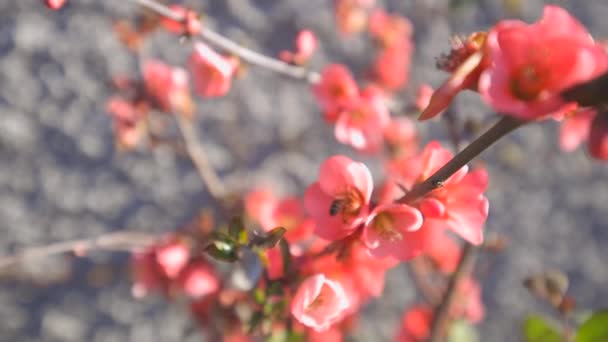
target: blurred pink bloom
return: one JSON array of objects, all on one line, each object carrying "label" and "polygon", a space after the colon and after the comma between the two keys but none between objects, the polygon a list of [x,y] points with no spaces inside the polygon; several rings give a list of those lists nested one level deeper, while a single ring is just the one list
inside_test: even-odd
[{"label": "blurred pink bloom", "polygon": [[156,261],[165,275],[170,278],[175,278],[185,266],[188,262],[190,257],[189,247],[179,240],[171,240],[158,245],[154,249],[154,253]]},{"label": "blurred pink bloom", "polygon": [[45,5],[49,8],[55,10],[57,10],[64,6],[67,1],[68,0],[44,0]]},{"label": "blurred pink bloom", "polygon": [[308,339],[305,341],[312,342],[343,342],[343,335],[339,328],[332,327],[322,332],[318,332],[312,329],[307,335]]},{"label": "blurred pink bloom", "polygon": [[295,43],[296,51],[294,52],[284,50],[280,54],[280,58],[284,61],[289,63],[300,64],[305,64],[312,56],[317,48],[318,44],[316,37],[312,31],[308,30],[302,30],[297,35]]},{"label": "blurred pink bloom", "polygon": [[144,137],[144,133],[143,120],[147,112],[147,108],[137,106],[130,101],[128,101],[120,97],[112,97],[107,101],[106,109],[113,119],[113,128],[117,145],[121,148],[129,149],[134,148],[139,144]]},{"label": "blurred pink bloom", "polygon": [[176,34],[192,36],[200,33],[202,26],[199,16],[195,11],[186,8],[180,5],[174,4],[169,6],[174,13],[181,16],[185,17],[185,21],[176,21],[166,17],[162,17],[160,22],[163,27],[168,31]]},{"label": "blurred pink bloom", "polygon": [[398,333],[395,339],[395,342],[417,342],[424,341],[429,338],[432,320],[433,318],[433,309],[426,305],[415,305],[410,308],[404,313]]},{"label": "blurred pink bloom", "polygon": [[420,229],[423,221],[422,216],[418,210],[407,205],[401,204],[383,204],[378,206],[369,214],[365,227],[363,231],[362,238],[372,255],[380,257],[385,257],[389,256],[403,261],[408,260],[411,256],[409,249],[408,233]]},{"label": "blurred pink bloom", "polygon": [[481,294],[481,289],[478,282],[473,277],[466,277],[459,284],[457,292],[457,298],[450,310],[455,317],[461,317],[474,324],[482,321],[485,316],[485,308],[482,301]]},{"label": "blurred pink bloom", "polygon": [[576,111],[575,113],[566,116],[562,122],[560,128],[560,146],[563,151],[572,151],[577,148],[580,144],[588,139],[591,129],[591,125],[597,113],[594,109],[588,109],[586,110]]},{"label": "blurred pink bloom", "polygon": [[383,48],[389,48],[397,45],[401,45],[404,40],[410,41],[413,31],[413,24],[406,18],[397,14],[389,14],[383,9],[375,9],[371,15],[369,21],[368,28],[370,35],[380,42]]},{"label": "blurred pink bloom", "polygon": [[157,60],[146,60],[143,65],[143,75],[144,85],[148,95],[152,97],[159,109],[166,112],[176,110],[180,112],[189,111],[192,105],[191,103],[188,76],[185,69],[174,67]]},{"label": "blurred pink bloom", "polygon": [[409,78],[411,61],[411,57],[413,50],[413,44],[408,40],[402,39],[399,43],[395,43],[389,47],[382,49],[376,57],[372,69],[373,80],[383,88],[389,91],[395,91],[400,89],[407,85]]},{"label": "blurred pink bloom", "polygon": [[315,330],[320,332],[329,329],[331,325],[339,321],[344,315],[349,306],[349,301],[343,288],[339,283],[327,278],[322,274],[318,274],[308,278],[301,283],[291,303],[291,313],[302,324]]},{"label": "blurred pink bloom", "polygon": [[329,122],[335,122],[339,113],[343,108],[352,104],[359,96],[359,90],[350,72],[345,66],[338,64],[331,64],[322,71],[320,81],[312,87],[313,93],[325,113],[325,119]]},{"label": "blurred pink bloom", "polygon": [[318,181],[309,186],[305,194],[305,207],[316,223],[315,233],[323,239],[332,240],[338,240],[354,232],[358,226],[365,222],[368,211],[368,206],[373,188],[373,182],[370,171],[364,164],[352,160],[344,156],[334,156],[324,161],[320,168]]},{"label": "blurred pink bloom", "polygon": [[479,84],[479,90],[484,100],[496,111],[526,120],[532,120],[547,117],[565,104],[559,95],[561,91],[571,86],[597,76],[608,68],[608,56],[582,25],[565,10],[556,6],[545,6],[542,19],[533,25],[514,20],[499,22],[488,34],[486,44],[492,64],[482,74]]},{"label": "blurred pink bloom", "polygon": [[166,283],[165,279],[159,270],[153,253],[149,252],[145,252],[143,253],[135,253],[132,257],[133,281],[132,290],[132,295],[137,298],[143,298],[151,292],[157,290],[163,289],[166,287]]},{"label": "blurred pink bloom", "polygon": [[189,60],[189,68],[192,75],[195,89],[198,94],[203,97],[217,97],[225,95],[229,90],[231,86],[232,78],[238,66],[237,60],[223,56],[219,54],[204,43],[197,42],[194,47],[194,51]]},{"label": "blurred pink bloom", "polygon": [[361,31],[366,27],[368,16],[367,10],[374,5],[375,1],[373,0],[334,0],[334,6],[336,23],[340,32],[345,35],[356,33]]},{"label": "blurred pink bloom", "polygon": [[337,140],[342,143],[349,145],[362,152],[374,153],[379,151],[382,146],[384,130],[388,124],[390,119],[390,114],[384,102],[384,96],[381,91],[377,88],[370,86],[362,91],[360,97],[354,100],[341,111],[337,118],[335,126],[335,135]]},{"label": "blurred pink bloom", "polygon": [[[450,229],[466,240],[477,245],[481,244],[483,240],[483,226],[487,218],[489,205],[484,193],[487,187],[488,178],[485,169],[480,168],[472,172],[468,172],[468,167],[464,166],[444,182],[442,186],[430,192],[416,202],[415,206],[421,211],[424,218],[424,223],[421,229],[415,234],[422,238],[424,234],[428,234],[431,227],[445,227]],[[389,170],[404,187],[410,188],[417,183],[423,181],[448,162],[452,158],[452,154],[437,142],[430,142],[420,155],[409,160],[403,161],[399,164],[393,164],[393,171]]]},{"label": "blurred pink bloom", "polygon": [[391,118],[389,123],[386,126],[383,133],[384,139],[390,148],[393,156],[401,158],[408,158],[413,156],[418,150],[418,133],[415,125],[413,121],[406,117],[398,117],[394,118]]},{"label": "blurred pink bloom", "polygon": [[279,200],[270,191],[264,190],[257,190],[247,194],[245,198],[245,205],[248,215],[256,219],[265,231],[270,231],[275,228],[280,227],[284,227],[287,231],[284,237],[291,243],[295,243],[310,237],[314,229],[314,221],[306,217],[304,207],[302,201],[298,198],[294,197],[290,197]]},{"label": "blurred pink bloom", "polygon": [[188,296],[194,298],[200,298],[216,292],[220,289],[220,280],[211,266],[205,261],[200,258],[189,263],[182,271],[177,279],[177,283],[182,292]]}]

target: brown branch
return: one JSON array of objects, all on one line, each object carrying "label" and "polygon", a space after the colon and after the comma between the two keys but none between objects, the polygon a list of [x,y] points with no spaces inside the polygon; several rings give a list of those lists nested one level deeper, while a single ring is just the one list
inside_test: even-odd
[{"label": "brown branch", "polygon": [[182,115],[175,114],[179,129],[183,137],[188,155],[192,161],[208,191],[219,204],[226,193],[224,185],[208,160],[206,152],[201,144],[192,121]]},{"label": "brown branch", "polygon": [[399,203],[409,203],[442,186],[447,179],[501,138],[526,122],[509,116],[504,116],[498,122],[482,135],[475,140],[464,149],[453,157],[449,162],[424,181],[415,185],[408,193],[398,200]]},{"label": "brown branch", "polygon": [[470,243],[466,243],[458,265],[448,284],[448,286],[440,304],[435,310],[430,333],[429,342],[438,342],[443,340],[450,320],[450,310],[457,296],[457,290],[461,280],[470,273],[476,256],[476,247]]},{"label": "brown branch", "polygon": [[415,284],[423,296],[426,301],[431,305],[437,305],[441,299],[441,294],[438,290],[437,286],[429,279],[429,266],[427,262],[424,258],[419,257],[414,259],[407,263],[409,273]]},{"label": "brown branch", "polygon": [[[203,25],[200,32],[200,37],[208,43],[229,53],[252,65],[256,65],[292,78],[303,80],[309,83],[315,83],[319,81],[320,75],[315,72],[303,67],[293,65],[271,57],[266,56],[245,47],[212,30]],[[169,8],[164,5],[153,0],[131,0],[144,7],[155,12],[160,15],[179,22],[186,20],[185,16],[174,12]]]},{"label": "brown branch", "polygon": [[0,257],[0,270],[30,259],[44,257],[66,253],[73,253],[76,255],[81,256],[91,251],[98,250],[123,251],[131,252],[145,248],[154,242],[157,238],[149,233],[129,232],[115,232],[95,237],[54,243],[48,245],[25,248],[14,254]]}]

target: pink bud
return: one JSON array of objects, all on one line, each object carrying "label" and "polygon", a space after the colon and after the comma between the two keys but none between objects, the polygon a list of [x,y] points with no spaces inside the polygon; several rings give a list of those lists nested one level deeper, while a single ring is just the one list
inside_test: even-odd
[{"label": "pink bud", "polygon": [[156,247],[155,256],[157,262],[167,277],[171,278],[175,278],[187,263],[190,257],[190,253],[188,247],[179,241],[173,241],[166,244]]},{"label": "pink bud", "polygon": [[199,42],[195,44],[195,49],[189,60],[189,67],[192,75],[195,88],[198,94],[203,97],[217,97],[225,95],[229,90],[231,86],[231,82],[238,65],[238,62],[234,59],[223,56],[219,54],[204,43]]},{"label": "pink bud", "polygon": [[45,5],[49,8],[53,10],[57,10],[64,6],[67,0],[44,0]]},{"label": "pink bud", "polygon": [[203,297],[209,295],[218,291],[220,287],[220,282],[214,270],[204,260],[198,260],[192,262],[181,272],[177,281],[184,293],[189,296],[195,298]]}]

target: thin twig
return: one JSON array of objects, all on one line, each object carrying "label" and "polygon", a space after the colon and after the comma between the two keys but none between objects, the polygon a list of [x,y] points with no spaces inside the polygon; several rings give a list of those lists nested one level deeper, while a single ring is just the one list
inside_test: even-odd
[{"label": "thin twig", "polygon": [[34,258],[46,257],[59,254],[68,253],[74,253],[79,256],[94,250],[105,250],[133,252],[144,248],[156,241],[156,237],[148,233],[130,232],[115,232],[95,237],[59,242],[47,245],[26,248],[12,255],[0,257],[0,270],[27,260]]},{"label": "thin twig", "polygon": [[436,286],[430,281],[428,271],[428,265],[425,259],[419,257],[419,258],[414,259],[407,263],[408,268],[410,275],[417,287],[420,291],[427,302],[431,305],[437,305],[441,299],[441,294]]},{"label": "thin twig", "polygon": [[176,115],[178,126],[185,142],[185,146],[189,156],[196,168],[207,189],[213,198],[220,202],[226,193],[224,185],[208,160],[206,152],[200,142],[192,121],[182,115]]},{"label": "thin twig", "polygon": [[445,181],[456,172],[469,162],[476,157],[501,138],[526,122],[507,115],[506,115],[487,131],[475,140],[464,149],[453,157],[449,162],[424,181],[415,185],[408,193],[398,200],[399,203],[409,203],[423,196],[427,193],[442,186]]},{"label": "thin twig", "polygon": [[456,270],[450,279],[448,286],[440,304],[435,311],[433,321],[432,320],[429,342],[440,342],[444,336],[447,327],[450,320],[450,309],[452,305],[457,297],[457,290],[461,280],[469,274],[474,262],[476,254],[476,247],[470,243],[466,243]]},{"label": "thin twig", "polygon": [[[200,37],[207,42],[233,55],[238,57],[245,62],[254,65],[256,65],[292,78],[303,80],[309,83],[316,83],[321,79],[318,73],[303,67],[293,65],[271,57],[266,56],[245,47],[212,30],[203,25],[200,32]],[[185,20],[185,16],[174,12],[169,8],[153,0],[131,0],[148,9],[153,11],[162,16],[179,22]]]}]

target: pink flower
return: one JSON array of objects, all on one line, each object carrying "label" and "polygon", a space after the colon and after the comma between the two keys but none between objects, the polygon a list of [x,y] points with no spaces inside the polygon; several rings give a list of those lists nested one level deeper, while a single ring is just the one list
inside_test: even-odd
[{"label": "pink flower", "polygon": [[174,278],[178,275],[188,262],[190,257],[189,247],[179,240],[170,240],[154,248],[154,253],[156,261],[165,275],[170,278]]},{"label": "pink flower", "polygon": [[349,105],[359,97],[359,90],[350,72],[345,66],[338,64],[333,64],[328,66],[322,71],[320,81],[312,87],[313,93],[317,99],[325,113],[326,121],[333,122],[337,119],[337,115],[341,109]]},{"label": "pink flower", "polygon": [[344,315],[349,306],[349,301],[343,288],[339,283],[327,278],[322,274],[317,274],[306,279],[300,285],[292,301],[291,308],[291,313],[300,323],[317,331],[321,332],[329,329],[331,325],[339,321]]},{"label": "pink flower", "polygon": [[148,109],[144,106],[137,106],[131,102],[119,97],[113,97],[108,100],[106,109],[113,119],[113,128],[117,145],[121,148],[128,149],[134,148],[140,143],[144,136],[145,132],[143,122]]},{"label": "pink flower", "polygon": [[133,296],[137,298],[143,298],[152,291],[165,288],[166,286],[166,280],[159,270],[153,253],[149,252],[137,253],[132,256],[133,282],[134,282],[131,291]]},{"label": "pink flower", "polygon": [[64,6],[67,1],[68,0],[44,0],[45,5],[49,8],[53,10],[57,10]]},{"label": "pink flower", "polygon": [[383,132],[384,140],[388,145],[391,152],[391,156],[395,157],[406,158],[412,157],[418,151],[418,133],[415,125],[413,121],[406,117],[398,117],[396,118],[391,118],[390,121],[386,126]]},{"label": "pink flower", "polygon": [[188,77],[187,72],[181,68],[175,68],[158,60],[146,60],[143,65],[143,76],[145,88],[148,94],[155,102],[159,109],[165,112],[175,110],[182,112],[189,112],[192,107],[190,96]]},{"label": "pink flower", "polygon": [[310,237],[314,228],[314,222],[310,219],[306,217],[304,207],[302,202],[299,198],[291,197],[279,200],[271,192],[264,190],[249,192],[245,198],[245,206],[248,214],[257,220],[265,231],[270,231],[275,228],[282,227],[287,230],[285,237],[290,243],[295,243]]},{"label": "pink flower", "polygon": [[482,301],[481,294],[481,289],[478,282],[473,277],[467,277],[460,282],[457,291],[458,298],[454,303],[450,310],[455,317],[462,317],[473,323],[478,323],[482,321],[485,316],[485,308]]},{"label": "pink flower", "polygon": [[194,51],[189,60],[189,67],[192,75],[195,88],[198,94],[203,97],[217,97],[225,95],[230,90],[232,78],[238,66],[238,62],[235,59],[222,56],[203,43],[197,42],[194,47]]},{"label": "pink flower", "polygon": [[567,115],[561,123],[560,132],[560,146],[563,151],[572,151],[578,147],[582,142],[588,139],[591,129],[591,125],[597,113],[594,109],[587,109],[589,110],[576,111],[570,115]]},{"label": "pink flower", "polygon": [[[424,218],[424,223],[417,235],[422,236],[439,227],[447,227],[471,243],[478,245],[483,241],[483,233],[482,229],[488,214],[488,199],[483,195],[487,187],[487,174],[485,170],[480,168],[472,172],[468,172],[468,167],[464,166],[444,182],[443,186],[432,191],[416,201],[413,205],[421,211]],[[452,158],[452,154],[437,142],[430,142],[420,155],[402,163],[394,172],[398,182],[406,187],[410,187],[425,180]]]},{"label": "pink flower", "polygon": [[483,98],[494,110],[526,120],[544,118],[565,104],[559,95],[561,91],[571,86],[597,76],[608,68],[608,57],[583,26],[565,10],[556,6],[545,6],[542,19],[536,23],[529,25],[523,22],[513,20],[500,22],[489,32],[486,44],[492,64],[482,74],[479,84],[479,90]]},{"label": "pink flower", "polygon": [[389,47],[384,49],[377,55],[373,65],[372,72],[373,80],[385,89],[389,91],[395,91],[400,89],[407,85],[409,78],[412,50],[413,52],[413,44],[408,40],[402,39],[399,43],[395,43]]},{"label": "pink flower", "polygon": [[364,164],[352,160],[344,156],[335,156],[328,159],[321,165],[319,173],[319,180],[311,185],[305,192],[305,207],[316,222],[316,234],[322,238],[329,240],[338,240],[354,232],[359,225],[364,223],[368,210],[368,206],[373,188],[373,182],[370,171]]},{"label": "pink flower", "polygon": [[160,22],[163,27],[168,31],[176,34],[183,35],[191,36],[199,34],[201,30],[202,26],[200,21],[199,16],[195,11],[191,10],[179,5],[176,4],[169,6],[174,13],[181,16],[186,19],[182,21],[176,21],[166,17],[162,17]]},{"label": "pink flower", "polygon": [[374,1],[370,0],[335,0],[335,17],[338,29],[341,33],[346,35],[356,33],[362,31],[365,27],[367,20],[367,9],[373,6]]},{"label": "pink flower", "polygon": [[390,121],[390,114],[384,102],[384,98],[382,92],[377,88],[373,87],[369,87],[362,91],[361,96],[345,107],[338,116],[335,126],[335,135],[337,140],[342,143],[352,146],[359,151],[371,153],[377,152],[382,146],[384,130]]},{"label": "pink flower", "polygon": [[406,18],[396,14],[390,14],[382,9],[375,9],[369,19],[368,29],[370,33],[375,39],[379,41],[384,48],[390,48],[397,44],[398,46],[405,39],[410,39],[413,32],[413,24]]},{"label": "pink flower", "polygon": [[280,52],[280,59],[289,63],[300,64],[305,64],[311,57],[315,51],[317,47],[318,43],[316,37],[312,31],[308,30],[302,30],[297,35],[295,44],[296,48],[296,52],[284,51]]},{"label": "pink flower", "polygon": [[177,283],[182,292],[188,296],[194,298],[200,298],[214,293],[218,291],[220,287],[220,282],[218,277],[213,269],[207,262],[201,259],[197,259],[189,263],[180,274]]},{"label": "pink flower", "polygon": [[415,305],[408,309],[404,314],[398,334],[394,342],[418,342],[423,341],[429,338],[432,320],[433,318],[433,309],[426,305]]},{"label": "pink flower", "polygon": [[408,260],[411,256],[408,234],[421,228],[423,220],[422,216],[418,210],[407,205],[401,204],[384,204],[376,207],[368,217],[367,222],[363,231],[362,238],[366,245],[374,256],[383,257],[390,256],[402,260]]}]

